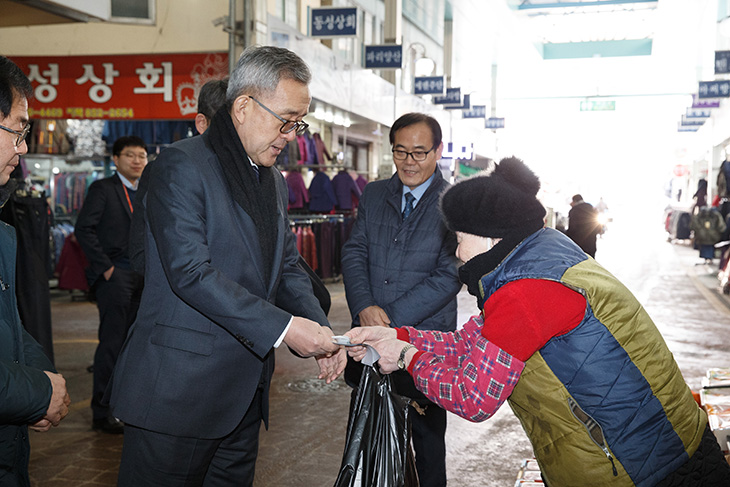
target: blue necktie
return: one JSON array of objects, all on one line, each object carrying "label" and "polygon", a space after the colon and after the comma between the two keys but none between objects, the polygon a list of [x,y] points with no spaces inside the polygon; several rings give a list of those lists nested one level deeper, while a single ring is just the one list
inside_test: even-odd
[{"label": "blue necktie", "polygon": [[253,169],[254,170],[257,181],[258,182],[260,182],[260,171],[258,166],[254,164],[254,165],[251,166]]},{"label": "blue necktie", "polygon": [[406,192],[405,197],[406,200],[404,209],[402,213],[403,220],[407,219],[409,215],[410,215],[414,208],[413,204],[415,200],[415,198],[411,193],[407,193]]}]

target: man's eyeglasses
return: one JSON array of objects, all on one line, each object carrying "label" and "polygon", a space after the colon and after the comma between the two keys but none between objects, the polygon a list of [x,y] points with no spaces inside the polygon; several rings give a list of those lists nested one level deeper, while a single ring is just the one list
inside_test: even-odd
[{"label": "man's eyeglasses", "polygon": [[302,121],[293,121],[287,120],[278,115],[254,97],[249,95],[249,97],[253,100],[264,109],[283,123],[279,130],[282,134],[287,134],[293,131],[296,131],[296,135],[303,135],[310,125]]},{"label": "man's eyeglasses", "polygon": [[410,152],[399,149],[393,149],[392,151],[394,160],[401,161],[405,161],[409,155],[411,156],[414,161],[419,162],[426,160],[428,154],[434,150],[434,148],[427,151],[418,150]]},{"label": "man's eyeglasses", "polygon": [[130,152],[124,152],[120,154],[120,155],[130,159],[134,159],[147,160],[148,156],[146,153],[142,154],[138,154]]},{"label": "man's eyeglasses", "polygon": [[4,126],[0,124],[0,129],[4,130],[13,134],[16,135],[15,147],[19,147],[27,136],[30,130],[31,125],[28,122],[21,131],[17,131]]}]

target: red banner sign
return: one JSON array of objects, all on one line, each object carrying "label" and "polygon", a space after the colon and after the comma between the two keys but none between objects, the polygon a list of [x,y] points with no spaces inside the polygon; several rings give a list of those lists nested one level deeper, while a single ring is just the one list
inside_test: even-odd
[{"label": "red banner sign", "polygon": [[228,53],[200,53],[196,54],[169,54],[90,56],[14,57],[10,58],[28,75],[34,87],[34,96],[29,102],[29,114],[32,119],[122,119],[149,120],[156,119],[186,119],[194,117],[197,111],[197,98],[201,87],[209,80],[225,78],[228,74]]}]

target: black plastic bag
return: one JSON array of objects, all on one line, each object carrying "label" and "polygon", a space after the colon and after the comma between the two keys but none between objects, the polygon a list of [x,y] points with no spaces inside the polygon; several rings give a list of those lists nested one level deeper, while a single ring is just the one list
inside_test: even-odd
[{"label": "black plastic bag", "polygon": [[408,403],[406,399],[391,391],[391,378],[387,375],[381,376],[372,366],[364,366],[355,402],[349,420],[345,450],[340,472],[333,487],[415,487],[419,486],[411,440]]}]

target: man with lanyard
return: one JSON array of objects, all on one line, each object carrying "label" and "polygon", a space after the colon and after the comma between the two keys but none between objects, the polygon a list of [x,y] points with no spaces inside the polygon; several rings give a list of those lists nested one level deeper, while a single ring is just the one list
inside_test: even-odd
[{"label": "man with lanyard", "polygon": [[93,430],[109,433],[123,433],[123,424],[109,414],[109,407],[102,400],[113,369],[129,328],[137,314],[143,283],[143,278],[131,269],[128,246],[134,199],[139,179],[147,162],[147,148],[143,140],[136,136],[124,136],[116,140],[113,146],[113,160],[117,170],[113,176],[95,182],[90,186],[76,223],[75,234],[89,262],[89,266],[86,270],[87,280],[95,293],[100,316],[99,343],[94,357],[93,370],[94,375],[91,405],[93,413]]}]

